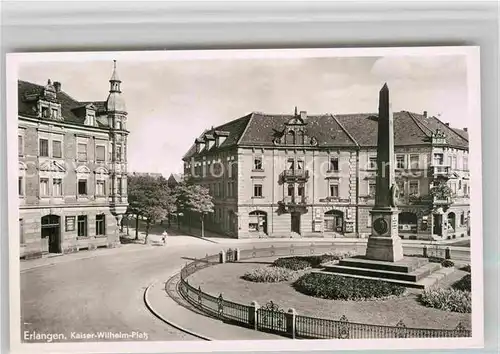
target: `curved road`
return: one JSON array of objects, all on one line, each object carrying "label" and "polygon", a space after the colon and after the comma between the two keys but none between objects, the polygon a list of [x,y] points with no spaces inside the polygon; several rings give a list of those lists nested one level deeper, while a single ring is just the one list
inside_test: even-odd
[{"label": "curved road", "polygon": [[71,333],[119,332],[130,333],[134,331],[147,333],[147,340],[192,340],[197,339],[166,324],[151,314],[144,304],[143,297],[145,288],[155,280],[164,280],[167,276],[176,271],[187,261],[182,256],[201,257],[207,253],[214,253],[222,249],[219,245],[200,240],[197,244],[169,247],[148,247],[130,252],[120,252],[110,255],[101,255],[91,258],[75,260],[25,271],[21,275],[21,337],[24,331],[43,333],[62,333],[71,341],[78,341],[71,337]]},{"label": "curved road", "polygon": [[[21,337],[26,330],[30,333],[51,333],[64,334],[69,341],[90,340],[71,337],[72,332],[81,334],[101,332],[128,333],[137,332],[147,334],[147,338],[130,338],[136,341],[142,339],[153,341],[178,340],[199,340],[164,323],[153,315],[144,304],[143,297],[145,288],[155,280],[164,280],[179,269],[190,259],[182,257],[202,257],[206,254],[213,254],[230,247],[194,238],[185,237],[187,241],[185,245],[177,242],[172,246],[162,247],[143,246],[131,251],[100,255],[91,258],[68,260],[57,264],[26,270],[21,273]],[[257,247],[267,247],[271,242],[260,242]],[[288,245],[293,242],[280,242],[278,247]],[[241,248],[251,248],[252,244],[247,243]],[[93,341],[105,341],[105,337]],[[41,342],[30,340],[26,342]]]}]

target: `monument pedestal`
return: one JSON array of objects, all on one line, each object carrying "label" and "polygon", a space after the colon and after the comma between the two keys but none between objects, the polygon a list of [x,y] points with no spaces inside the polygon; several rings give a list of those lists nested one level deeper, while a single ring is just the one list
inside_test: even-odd
[{"label": "monument pedestal", "polygon": [[396,262],[403,259],[403,253],[402,242],[398,234],[398,210],[394,208],[382,208],[378,209],[373,209],[370,213],[372,217],[372,233],[368,239],[366,254],[366,259],[392,262]]}]

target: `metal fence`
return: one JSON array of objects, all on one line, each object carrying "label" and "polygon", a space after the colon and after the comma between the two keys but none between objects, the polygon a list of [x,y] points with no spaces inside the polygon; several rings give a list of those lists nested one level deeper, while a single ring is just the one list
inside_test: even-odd
[{"label": "metal fence", "polygon": [[[248,250],[230,249],[222,251],[218,254],[207,256],[201,259],[195,259],[183,267],[180,272],[179,293],[192,305],[206,314],[223,321],[261,331],[270,332],[293,338],[314,339],[364,339],[387,338],[434,338],[471,337],[471,330],[467,329],[460,323],[453,329],[442,329],[408,328],[401,320],[394,326],[373,325],[351,322],[344,316],[337,320],[298,315],[293,309],[286,311],[272,301],[260,307],[255,301],[250,305],[241,304],[224,299],[222,294],[214,296],[202,291],[201,287],[197,288],[189,283],[188,277],[199,270],[221,263],[234,262],[245,259],[279,256],[310,255],[338,252],[338,244],[311,244],[298,246],[282,247],[253,248]],[[357,247],[351,247],[350,251],[355,251]]]}]

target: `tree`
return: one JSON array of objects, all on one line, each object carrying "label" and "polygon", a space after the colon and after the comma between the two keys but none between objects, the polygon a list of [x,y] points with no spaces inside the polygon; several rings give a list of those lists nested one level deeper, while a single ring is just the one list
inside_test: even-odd
[{"label": "tree", "polygon": [[[176,186],[175,191],[175,202],[177,209],[177,213],[181,212],[190,216],[192,212],[200,215],[202,237],[204,237],[204,218],[207,213],[213,212],[214,205],[208,189],[199,185],[195,185],[187,181],[183,181]],[[191,221],[187,224],[191,227]]]},{"label": "tree", "polygon": [[212,197],[209,193],[209,189],[203,187],[199,185],[193,185],[188,188],[189,193],[188,196],[188,200],[187,204],[189,209],[193,212],[200,214],[201,224],[201,237],[204,237],[204,219],[206,214],[214,212],[214,205],[212,199]]},{"label": "tree", "polygon": [[129,210],[136,215],[136,239],[138,239],[138,220],[141,218],[146,220],[146,231],[145,244],[147,243],[150,227],[157,222],[163,220],[166,216],[168,212],[167,206],[169,198],[169,191],[167,186],[158,179],[148,176],[129,176],[129,191],[128,195],[129,205]]}]

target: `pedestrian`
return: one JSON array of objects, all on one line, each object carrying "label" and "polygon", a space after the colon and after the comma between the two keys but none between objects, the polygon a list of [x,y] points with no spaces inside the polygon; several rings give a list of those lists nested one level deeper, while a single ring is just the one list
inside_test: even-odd
[{"label": "pedestrian", "polygon": [[166,240],[168,236],[168,232],[167,234],[166,229],[162,234],[162,241],[164,245],[166,244]]}]

